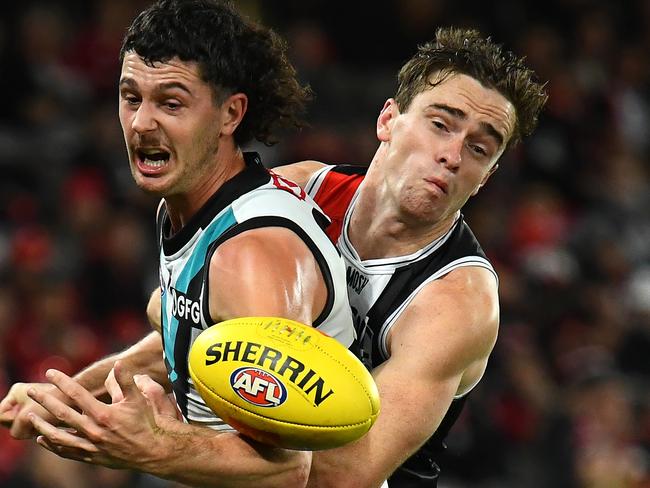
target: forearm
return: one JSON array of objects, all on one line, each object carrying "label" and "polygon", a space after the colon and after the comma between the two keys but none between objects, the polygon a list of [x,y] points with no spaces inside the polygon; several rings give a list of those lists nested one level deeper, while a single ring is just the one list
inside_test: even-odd
[{"label": "forearm", "polygon": [[319,451],[314,453],[308,488],[377,488],[413,453],[435,432],[448,408],[454,393],[457,382],[451,381],[434,385],[430,382],[422,380],[423,374],[415,375],[406,382],[401,371],[408,369],[393,356],[389,361],[374,369],[373,374],[381,397],[381,410],[376,421],[368,433],[356,441],[335,449]]},{"label": "forearm", "polygon": [[162,385],[167,385],[168,381],[162,355],[162,343],[160,335],[156,332],[151,332],[137,343],[124,350],[106,357],[94,363],[76,374],[74,378],[97,398],[104,398],[107,394],[105,383],[107,377],[116,361],[120,360],[127,369],[137,374],[146,374]]},{"label": "forearm", "polygon": [[306,485],[312,453],[275,448],[257,443],[234,432],[218,432],[208,428],[185,424],[181,422],[170,421],[159,430],[156,457],[135,468],[154,475],[191,486],[230,488],[248,487],[263,488],[300,488]]},{"label": "forearm", "polygon": [[311,488],[378,488],[390,473],[382,462],[377,461],[370,448],[373,444],[365,442],[363,437],[360,442],[353,443],[336,449],[315,452],[313,458],[307,486]]}]

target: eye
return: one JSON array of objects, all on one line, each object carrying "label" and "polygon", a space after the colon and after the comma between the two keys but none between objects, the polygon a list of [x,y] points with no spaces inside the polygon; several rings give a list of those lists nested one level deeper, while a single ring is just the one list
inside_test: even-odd
[{"label": "eye", "polygon": [[122,94],[122,99],[129,105],[134,106],[140,103],[140,98],[132,94]]},{"label": "eye", "polygon": [[438,129],[445,131],[448,131],[446,125],[443,123],[437,120],[433,120],[432,122],[434,126]]},{"label": "eye", "polygon": [[163,103],[164,107],[168,110],[173,112],[178,110],[182,107],[181,103],[175,100],[168,100]]},{"label": "eye", "polygon": [[473,144],[471,144],[470,147],[473,152],[481,156],[487,156],[487,152],[483,147]]}]

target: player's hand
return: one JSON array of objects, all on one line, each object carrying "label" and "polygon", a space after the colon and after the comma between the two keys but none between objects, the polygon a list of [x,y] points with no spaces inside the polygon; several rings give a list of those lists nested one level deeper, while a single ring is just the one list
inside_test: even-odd
[{"label": "player's hand", "polygon": [[[133,378],[134,383],[152,408],[156,423],[164,422],[165,418],[175,420],[181,420],[182,417],[173,398],[173,394],[167,394],[162,385],[154,381],[150,376],[141,374],[135,374]],[[112,368],[105,382],[105,385],[110,396],[113,404],[124,400],[124,394],[120,385],[115,376],[115,369]]]},{"label": "player's hand", "polygon": [[73,379],[56,370],[48,370],[47,377],[58,389],[68,397],[73,408],[51,396],[29,389],[28,395],[43,406],[46,410],[71,428],[58,428],[34,413],[30,417],[34,427],[40,434],[36,442],[59,456],[114,468],[140,468],[156,462],[159,451],[157,447],[161,437],[160,423],[176,421],[176,409],[159,385],[146,377],[135,377],[116,362],[113,372],[105,382],[112,401],[110,405],[100,402]]},{"label": "player's hand", "polygon": [[134,382],[153,410],[154,418],[159,426],[163,426],[165,422],[170,420],[177,421],[182,421],[182,415],[178,407],[172,394],[167,394],[162,386],[147,375],[134,375]]},{"label": "player's hand", "polygon": [[16,383],[10,389],[7,395],[0,403],[0,424],[10,429],[10,434],[17,439],[27,439],[35,437],[39,434],[33,427],[29,417],[29,413],[35,413],[52,423],[57,424],[57,420],[45,409],[33,400],[27,394],[27,390],[32,389],[44,393],[61,396],[59,391],[54,385],[47,383]]}]

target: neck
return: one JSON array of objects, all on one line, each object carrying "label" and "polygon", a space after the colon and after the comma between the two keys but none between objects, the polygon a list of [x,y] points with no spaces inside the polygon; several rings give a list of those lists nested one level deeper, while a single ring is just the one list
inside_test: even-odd
[{"label": "neck", "polygon": [[348,233],[351,242],[361,259],[376,259],[402,256],[414,253],[448,232],[455,222],[458,212],[456,211],[435,220],[426,220],[421,217],[405,214],[391,196],[385,191],[380,179],[374,176],[372,164],[361,187],[351,216]]},{"label": "neck", "polygon": [[360,194],[352,214],[348,234],[352,244],[362,260],[386,258],[409,255],[421,249],[445,234],[450,230],[456,220],[456,213],[433,224],[429,224],[419,226],[395,213],[388,211],[379,211],[376,205],[369,205],[370,199],[364,200]]},{"label": "neck", "polygon": [[165,204],[172,226],[172,232],[178,232],[190,220],[225,183],[245,168],[245,161],[242,153],[238,148],[233,150],[220,152],[215,159],[215,164],[211,165],[209,170],[201,177],[196,179],[196,183],[186,191],[182,193],[164,197]]}]

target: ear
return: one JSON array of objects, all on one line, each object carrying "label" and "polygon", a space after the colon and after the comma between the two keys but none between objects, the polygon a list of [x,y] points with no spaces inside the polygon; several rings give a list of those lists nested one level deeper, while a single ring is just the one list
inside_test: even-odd
[{"label": "ear", "polygon": [[222,126],[221,135],[232,136],[234,132],[243,119],[247,109],[248,100],[246,95],[242,93],[235,93],[227,98],[222,104]]},{"label": "ear", "polygon": [[377,120],[377,128],[376,126],[377,138],[382,142],[386,142],[390,140],[390,135],[393,121],[399,114],[399,110],[396,102],[392,97],[385,102]]},{"label": "ear", "polygon": [[492,174],[497,170],[499,166],[496,162],[490,169],[488,172],[474,191],[471,196],[475,196],[479,191],[486,183]]}]

